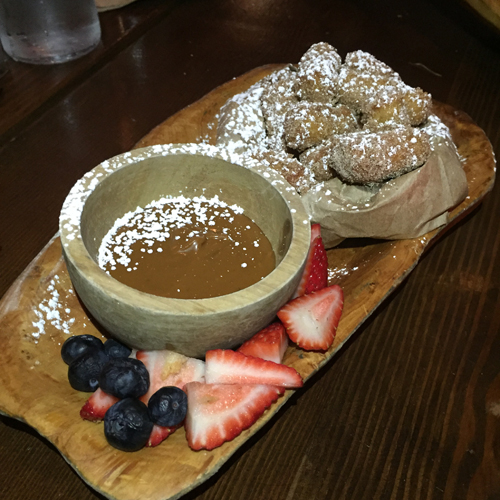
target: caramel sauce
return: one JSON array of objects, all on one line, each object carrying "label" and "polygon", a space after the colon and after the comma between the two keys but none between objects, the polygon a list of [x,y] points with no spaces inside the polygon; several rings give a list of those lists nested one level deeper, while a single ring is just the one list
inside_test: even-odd
[{"label": "caramel sauce", "polygon": [[270,242],[257,225],[245,215],[240,207],[227,205],[216,197],[209,199],[198,197],[192,199],[181,197],[165,198],[128,214],[118,220],[103,240],[99,252],[99,265],[114,278],[131,287],[158,296],[187,299],[199,299],[225,295],[250,286],[269,274],[275,268],[275,258]]}]

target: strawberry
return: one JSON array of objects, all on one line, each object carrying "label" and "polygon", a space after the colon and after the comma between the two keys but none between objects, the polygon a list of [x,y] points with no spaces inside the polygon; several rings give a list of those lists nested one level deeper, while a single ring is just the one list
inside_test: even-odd
[{"label": "strawberry", "polygon": [[297,298],[288,303],[278,311],[277,315],[285,326],[288,335],[292,341],[305,350],[327,350],[333,342],[342,311],[343,305],[343,291],[337,284]]},{"label": "strawberry", "polygon": [[150,386],[148,392],[139,399],[147,404],[151,396],[159,389],[166,386],[175,386],[183,390],[186,383],[193,381],[204,381],[205,369],[205,363],[201,360],[185,356],[172,351],[166,350],[144,351],[137,351],[136,357],[144,363],[150,374]]},{"label": "strawberry", "polygon": [[295,388],[302,387],[303,383],[301,376],[294,368],[280,364],[254,357],[230,350],[217,349],[206,352],[206,369],[205,376],[207,384],[264,384],[278,386],[288,388]]},{"label": "strawberry", "polygon": [[321,237],[321,228],[320,224],[316,223],[311,225],[311,242],[315,240],[317,237]]},{"label": "strawberry", "polygon": [[114,404],[120,400],[113,396],[107,394],[99,388],[90,396],[80,411],[81,418],[92,421],[97,422],[102,420],[107,410]]},{"label": "strawberry", "polygon": [[294,295],[294,298],[325,288],[328,284],[328,261],[326,251],[321,237],[320,224],[313,224],[311,227],[311,243],[305,267],[298,287]]},{"label": "strawberry", "polygon": [[251,426],[278,397],[283,394],[284,389],[268,385],[228,384],[207,384],[196,382],[186,383],[186,390],[188,397],[188,411],[185,422],[186,434],[189,446],[194,450],[206,449],[211,450],[236,437],[245,429]]},{"label": "strawberry", "polygon": [[148,447],[153,447],[158,446],[162,442],[180,426],[166,427],[160,426],[155,424],[152,429],[150,437],[146,445]]},{"label": "strawberry", "polygon": [[288,344],[288,338],[286,334],[284,326],[279,322],[275,322],[260,331],[242,345],[237,351],[250,356],[251,356],[263,359],[277,363],[281,363]]}]

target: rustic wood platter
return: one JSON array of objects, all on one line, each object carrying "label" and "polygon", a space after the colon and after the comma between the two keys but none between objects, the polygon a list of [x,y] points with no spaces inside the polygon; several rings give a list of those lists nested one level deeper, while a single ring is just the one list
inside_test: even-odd
[{"label": "rustic wood platter", "polygon": [[500,29],[500,0],[466,0],[466,3],[473,9],[482,17],[487,21],[493,25],[496,29]]},{"label": "rustic wood platter", "polygon": [[[73,290],[61,253],[60,241],[56,234],[11,287],[0,303],[0,339],[3,347],[4,369],[0,371],[0,412],[29,424],[56,446],[62,455],[86,483],[106,497],[121,500],[135,500],[141,498],[156,500],[177,499],[217,472],[226,461],[282,408],[294,392],[289,391],[269,409],[257,423],[234,440],[212,451],[193,452],[188,448],[183,428],[178,430],[159,446],[132,453],[120,452],[107,445],[101,424],[86,422],[79,417],[79,411],[89,395],[74,391],[67,381],[67,368],[60,358],[60,346],[69,335],[86,333],[101,336],[100,326],[88,316]],[[495,161],[491,146],[483,131],[465,114],[446,105],[435,103],[435,111],[449,127],[463,159],[469,187],[469,197],[451,212],[449,224],[414,240],[348,242],[328,252],[330,284],[337,283],[343,287],[345,295],[344,311],[333,346],[326,353],[306,352],[292,346],[288,348],[284,362],[296,368],[306,381],[327,363],[378,306],[410,273],[426,250],[443,234],[478,205],[493,186],[495,175]],[[231,96],[244,90],[267,74],[282,66],[272,65],[259,68],[227,83],[159,125],[138,143],[138,147],[160,143],[214,142],[217,114],[221,105]]]}]

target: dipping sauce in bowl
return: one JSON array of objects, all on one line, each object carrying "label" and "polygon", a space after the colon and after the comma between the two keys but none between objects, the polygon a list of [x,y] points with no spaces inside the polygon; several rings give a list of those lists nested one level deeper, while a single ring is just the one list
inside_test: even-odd
[{"label": "dipping sauce in bowl", "polygon": [[166,297],[186,299],[198,299],[225,295],[246,288],[268,275],[275,268],[275,256],[270,242],[256,223],[244,214],[244,210],[236,204],[229,205],[215,196],[211,198],[178,196],[162,198],[128,213],[118,219],[102,241],[99,251],[99,265],[110,275],[124,284],[150,294]]},{"label": "dipping sauce in bowl", "polygon": [[[75,290],[93,319],[116,339],[136,349],[169,349],[189,356],[202,358],[209,349],[236,347],[273,320],[278,309],[288,301],[298,286],[309,250],[310,222],[299,195],[279,174],[245,158],[232,156],[226,149],[200,144],[167,144],[140,149],[111,158],[92,169],[73,186],[62,207],[59,226],[63,255]],[[254,277],[245,282],[250,263],[255,263]],[[218,276],[220,280],[215,291],[209,289]],[[160,262],[150,262],[149,256],[161,258]],[[127,282],[138,271],[137,282]],[[193,257],[201,259],[198,264],[188,261]],[[216,259],[223,266],[215,270]],[[167,252],[170,260],[162,261]],[[163,286],[171,287],[166,293]]]}]

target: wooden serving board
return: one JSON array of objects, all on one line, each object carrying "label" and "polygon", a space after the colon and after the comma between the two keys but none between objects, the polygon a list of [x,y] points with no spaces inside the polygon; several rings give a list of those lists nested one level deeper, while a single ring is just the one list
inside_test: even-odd
[{"label": "wooden serving board", "polygon": [[500,29],[500,0],[466,0],[467,4],[473,9],[482,17],[487,21],[493,25],[496,29]]},{"label": "wooden serving board", "polygon": [[[5,369],[0,371],[0,412],[27,423],[52,442],[84,481],[106,497],[121,500],[162,500],[179,498],[217,472],[236,450],[272,418],[291,396],[290,390],[265,413],[257,423],[234,440],[210,452],[204,451],[196,452],[189,450],[183,428],[177,431],[158,447],[131,453],[120,452],[107,445],[103,432],[103,425],[86,422],[79,417],[79,411],[89,395],[74,391],[67,381],[67,368],[60,358],[60,346],[69,334],[100,334],[99,326],[89,318],[74,292],[62,257],[59,239],[56,235],[27,268],[0,302],[0,337]],[[409,240],[358,243],[351,247],[345,244],[328,252],[330,284],[337,283],[343,287],[345,295],[344,311],[333,346],[325,353],[303,351],[292,346],[288,348],[284,362],[296,368],[306,380],[326,364],[376,308],[409,274],[432,243],[483,199],[494,183],[495,163],[490,143],[484,133],[463,113],[445,105],[435,104],[436,112],[450,128],[464,162],[469,185],[469,197],[452,211],[449,224],[420,238]],[[216,115],[227,98],[246,89],[253,83],[280,66],[266,66],[250,72],[218,88],[197,102],[168,119],[144,138],[137,146],[144,146],[158,143],[214,141]]]}]

